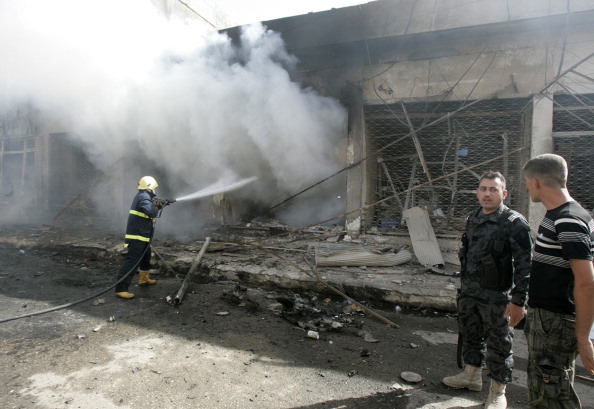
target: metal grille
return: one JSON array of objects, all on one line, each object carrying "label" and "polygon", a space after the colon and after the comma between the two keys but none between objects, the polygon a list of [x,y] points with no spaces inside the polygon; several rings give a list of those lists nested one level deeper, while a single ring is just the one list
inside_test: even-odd
[{"label": "metal grille", "polygon": [[[523,117],[523,109],[529,104],[529,99],[478,100],[462,109],[463,102],[430,102],[367,106],[365,110],[366,127],[373,152],[368,161],[371,174],[375,175],[375,201],[395,196],[373,207],[373,212],[367,215],[363,223],[365,229],[384,231],[406,230],[402,223],[402,209],[418,206],[427,207],[436,232],[444,233],[464,229],[466,215],[478,206],[476,191],[480,175],[485,171],[493,170],[502,172],[506,178],[509,194],[506,204],[517,209],[518,191],[521,187],[521,156],[519,150],[525,143]],[[501,155],[499,159],[483,163]]]},{"label": "metal grille", "polygon": [[555,153],[564,157],[568,163],[569,171],[568,188],[573,198],[590,211],[594,211],[594,190],[590,187],[594,180],[594,94],[580,95],[554,95],[553,136]]}]

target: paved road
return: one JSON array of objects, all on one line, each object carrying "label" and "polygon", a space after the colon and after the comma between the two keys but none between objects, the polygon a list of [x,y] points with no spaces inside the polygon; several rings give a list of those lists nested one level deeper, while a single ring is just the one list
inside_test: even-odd
[{"label": "paved road", "polygon": [[[374,309],[401,327],[392,328],[355,310],[341,299],[335,297],[326,301],[304,293],[298,298],[325,311],[319,316],[297,316],[297,321],[311,323],[320,317],[345,324],[340,329],[320,331],[320,339],[309,338],[305,329],[281,317],[267,307],[280,299],[293,299],[293,294],[245,286],[245,302],[238,304],[223,295],[233,294],[237,283],[225,282],[192,285],[179,308],[167,304],[163,297],[176,291],[182,281],[177,277],[160,277],[155,287],[134,289],[138,296],[133,300],[119,300],[108,293],[97,299],[55,312],[0,324],[0,406],[4,408],[172,408],[309,408],[480,408],[487,394],[486,386],[482,392],[456,391],[441,385],[441,378],[457,371],[455,364],[456,325],[453,316],[429,310]],[[23,254],[13,248],[1,247],[0,300],[3,316],[11,316],[78,299],[106,287],[113,280],[114,259],[81,261],[77,253],[30,250]],[[509,408],[526,408],[525,374],[526,356],[524,337],[519,335],[515,344],[517,367],[514,384],[509,386]],[[594,396],[591,382],[577,381],[578,390],[588,408],[593,408]],[[419,384],[408,384],[399,377],[403,371],[416,372],[424,378]],[[374,308],[372,300],[362,300]]]}]

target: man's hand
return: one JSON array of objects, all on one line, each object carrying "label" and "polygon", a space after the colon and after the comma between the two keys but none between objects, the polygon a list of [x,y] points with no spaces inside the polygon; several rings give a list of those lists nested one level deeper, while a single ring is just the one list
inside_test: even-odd
[{"label": "man's hand", "polygon": [[155,206],[160,209],[164,206],[161,200],[157,198],[155,198],[154,201]]},{"label": "man's hand", "polygon": [[592,343],[589,337],[594,320],[594,265],[591,260],[569,259],[574,276],[575,281],[574,288],[574,295],[576,314],[576,336],[578,343],[578,351],[585,368],[590,374],[594,374],[594,351]]},{"label": "man's hand", "polygon": [[504,318],[509,318],[509,324],[513,329],[517,325],[522,321],[526,315],[526,311],[525,307],[519,306],[510,302],[507,307],[504,314]]},{"label": "man's hand", "polygon": [[585,369],[592,375],[594,375],[594,348],[592,342],[592,340],[588,339],[584,339],[582,340],[578,339],[578,351],[583,364]]}]

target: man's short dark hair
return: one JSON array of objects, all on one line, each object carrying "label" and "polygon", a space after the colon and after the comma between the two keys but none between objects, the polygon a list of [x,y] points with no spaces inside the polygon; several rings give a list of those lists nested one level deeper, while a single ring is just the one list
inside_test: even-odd
[{"label": "man's short dark hair", "polygon": [[557,187],[566,188],[568,169],[567,164],[564,158],[555,154],[541,154],[531,159],[523,166],[524,174],[530,178],[539,178],[547,187]]},{"label": "man's short dark hair", "polygon": [[489,179],[493,180],[497,178],[499,178],[501,182],[503,190],[507,189],[506,188],[506,180],[504,176],[499,172],[497,171],[492,171],[490,170],[485,172],[480,176],[479,183],[484,179]]}]

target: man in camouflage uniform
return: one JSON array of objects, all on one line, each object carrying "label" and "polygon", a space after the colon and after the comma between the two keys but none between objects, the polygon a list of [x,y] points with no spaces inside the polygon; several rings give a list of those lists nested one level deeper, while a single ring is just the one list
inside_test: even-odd
[{"label": "man in camouflage uniform", "polygon": [[513,329],[524,318],[531,262],[532,240],[528,223],[521,214],[502,204],[507,195],[505,179],[501,173],[489,171],[482,175],[477,190],[477,196],[481,207],[469,214],[460,252],[461,270],[461,284],[458,301],[458,318],[460,334],[463,340],[462,354],[465,365],[463,373],[443,378],[443,383],[450,387],[478,391],[482,391],[482,367],[486,364],[491,381],[489,396],[485,405],[487,409],[506,408],[505,387],[512,379],[513,357],[512,353]]},{"label": "man in camouflage uniform", "polygon": [[574,386],[576,357],[579,353],[584,369],[594,376],[594,347],[590,334],[594,321],[594,221],[590,213],[574,200],[567,189],[568,167],[564,158],[555,154],[542,154],[528,161],[524,167],[525,182],[532,201],[542,203],[547,210],[539,227],[534,249],[525,332],[528,349],[527,384],[530,408],[547,409],[575,409],[583,408]]}]

